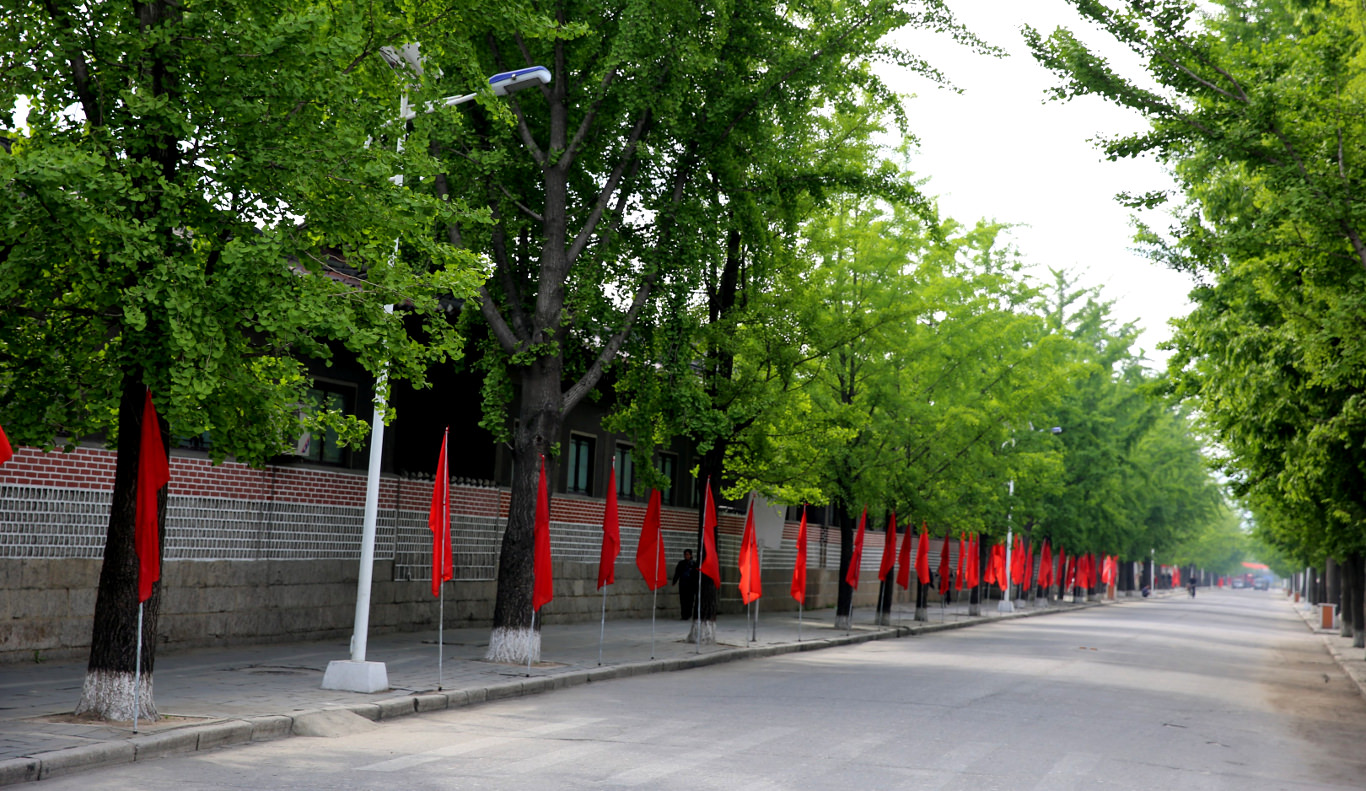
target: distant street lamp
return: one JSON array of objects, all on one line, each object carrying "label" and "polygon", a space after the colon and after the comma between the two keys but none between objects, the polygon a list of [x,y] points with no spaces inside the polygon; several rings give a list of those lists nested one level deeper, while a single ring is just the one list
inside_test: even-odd
[{"label": "distant street lamp", "polygon": [[[1013,584],[1011,577],[1012,533],[1013,504],[1008,507],[1007,524],[1007,533],[1005,545],[1005,566],[1006,584],[1003,597],[998,604],[998,612],[1005,613],[1013,613],[1015,609],[1011,596]],[[1015,480],[1011,479],[1008,483],[1010,497],[1013,503]],[[1063,431],[1062,427],[1055,426],[1047,430],[1054,435],[1060,435]],[[1015,441],[1013,428],[1011,440],[1002,443],[1002,449],[1008,444],[1014,447]],[[1030,431],[1036,431],[1031,424]]]},{"label": "distant street lamp", "polygon": [[[350,659],[330,661],[321,687],[326,688],[370,693],[388,689],[387,672],[384,662],[367,662],[368,623],[375,544],[386,404],[381,393],[387,374],[381,372],[375,393],[370,452],[363,520],[361,555]],[[535,66],[492,75],[488,81],[494,95],[502,97],[526,88],[551,83],[552,75],[544,66]],[[379,54],[396,70],[408,70],[420,77],[423,73],[419,44],[413,43],[400,48],[382,47]],[[477,93],[448,97],[427,103],[416,109],[409,106],[406,90],[401,98],[398,118],[406,123],[420,113],[429,114],[442,108],[463,104],[477,98]],[[403,174],[399,173],[390,178],[396,186],[404,186]],[[399,250],[399,241],[396,237],[390,261],[395,261]],[[405,134],[400,134],[396,150],[402,153]],[[393,304],[385,305],[385,313],[393,313]]]}]

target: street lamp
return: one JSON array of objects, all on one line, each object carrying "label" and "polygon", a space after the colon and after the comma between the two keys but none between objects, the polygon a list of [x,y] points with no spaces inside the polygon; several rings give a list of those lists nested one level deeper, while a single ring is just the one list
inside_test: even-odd
[{"label": "street lamp", "polygon": [[[376,386],[363,521],[361,555],[353,630],[349,660],[330,661],[321,688],[372,693],[388,689],[387,672],[384,662],[366,662],[370,600],[377,518],[386,404],[381,392],[388,374],[381,372]],[[495,96],[503,97],[526,88],[550,83],[553,75],[543,66],[534,66],[496,74],[489,78],[489,85]],[[418,42],[400,48],[382,47],[379,53],[394,70],[407,70],[418,76],[424,74]],[[406,90],[401,97],[398,119],[406,123],[420,113],[427,114],[442,108],[463,104],[476,98],[477,93],[448,97],[427,103],[416,109],[409,106]],[[397,258],[400,242],[396,237],[390,259],[391,263]],[[403,187],[404,175],[400,172],[391,178],[396,186]],[[396,151],[403,152],[404,134],[400,134]],[[393,313],[393,304],[385,305],[385,313]]]},{"label": "street lamp", "polygon": [[[1008,507],[1007,522],[1007,533],[1005,547],[1005,566],[1006,584],[1003,597],[998,604],[998,612],[1005,613],[1013,613],[1015,609],[1011,596],[1013,585],[1011,578],[1012,565],[1011,564],[1013,523],[1013,505]],[[1015,480],[1012,478],[1008,483],[1010,497],[1013,502]],[[1063,431],[1062,427],[1055,426],[1047,430],[1054,435],[1060,435]],[[1013,428],[1011,440],[1002,443],[1002,449],[1008,443],[1013,449],[1015,442]],[[1030,431],[1036,431],[1030,422]]]}]

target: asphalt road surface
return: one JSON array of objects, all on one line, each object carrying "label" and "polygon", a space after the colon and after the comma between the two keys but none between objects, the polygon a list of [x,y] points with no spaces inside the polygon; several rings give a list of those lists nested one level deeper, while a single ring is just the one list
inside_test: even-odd
[{"label": "asphalt road surface", "polygon": [[250,789],[601,789],[959,789],[963,791],[1103,789],[1366,789],[1366,703],[1279,593],[1245,590],[1131,603],[923,636],[582,686],[538,696],[373,724],[351,715],[326,737],[301,737],[107,769],[41,782],[40,791]]}]

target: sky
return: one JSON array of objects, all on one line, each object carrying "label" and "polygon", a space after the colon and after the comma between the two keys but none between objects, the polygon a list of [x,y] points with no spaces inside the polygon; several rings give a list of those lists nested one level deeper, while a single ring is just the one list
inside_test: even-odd
[{"label": "sky", "polygon": [[[1013,225],[1009,237],[1037,276],[1051,281],[1048,268],[1069,270],[1082,286],[1100,286],[1117,320],[1136,323],[1142,331],[1137,344],[1159,369],[1168,355],[1154,347],[1171,336],[1167,321],[1189,311],[1190,278],[1146,259],[1133,250],[1132,211],[1113,200],[1121,190],[1135,193],[1172,188],[1172,179],[1152,160],[1106,161],[1092,139],[1144,129],[1141,117],[1090,96],[1065,103],[1047,100],[1044,92],[1059,81],[1030,56],[1020,29],[1025,23],[1047,34],[1060,25],[1069,28],[1116,63],[1140,69],[1137,59],[1080,19],[1064,0],[946,0],[960,22],[988,43],[1009,53],[1001,58],[979,55],[943,36],[921,32],[900,33],[896,40],[940,69],[962,92],[940,89],[920,77],[883,73],[896,91],[915,95],[905,102],[911,129],[921,142],[910,163],[917,175],[930,179],[921,190],[937,199],[942,214],[968,224],[982,217]],[[1162,213],[1152,212],[1142,218],[1158,230],[1168,225]]]}]

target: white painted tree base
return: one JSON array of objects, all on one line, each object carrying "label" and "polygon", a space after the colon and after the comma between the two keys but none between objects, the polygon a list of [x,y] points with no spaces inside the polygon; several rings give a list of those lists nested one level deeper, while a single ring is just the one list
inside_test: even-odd
[{"label": "white painted tree base", "polygon": [[385,663],[381,662],[342,660],[329,661],[321,687],[323,689],[371,693],[386,691],[390,688],[387,676],[387,669]]},{"label": "white painted tree base", "polygon": [[968,612],[969,616],[981,616],[981,610],[980,603],[976,603],[974,604],[969,604],[969,608]]},{"label": "white painted tree base", "polygon": [[928,613],[928,607],[915,607],[914,620],[918,622],[925,622],[929,620]]},{"label": "white painted tree base", "polygon": [[[113,721],[132,721],[134,717],[134,695],[133,673],[125,671],[89,670],[85,677],[81,698],[75,710],[76,715],[86,714]],[[160,719],[154,703],[152,678],[151,674],[142,674],[137,692],[137,719],[152,722]]]},{"label": "white painted tree base", "polygon": [[834,622],[834,628],[837,630],[849,630],[851,626],[850,617],[849,615],[837,615]]},{"label": "white painted tree base", "polygon": [[716,645],[716,622],[704,620],[700,621],[701,633],[701,640],[698,639],[698,633],[699,621],[695,620],[691,622],[690,631],[687,638],[687,642],[693,644],[712,645]]},{"label": "white painted tree base", "polygon": [[528,627],[516,628],[497,627],[492,630],[488,650],[485,657],[487,661],[518,664],[534,663],[540,660],[541,633]]}]

